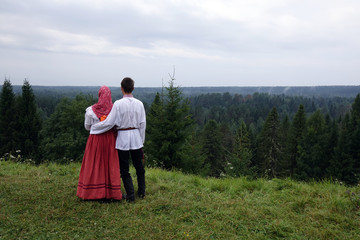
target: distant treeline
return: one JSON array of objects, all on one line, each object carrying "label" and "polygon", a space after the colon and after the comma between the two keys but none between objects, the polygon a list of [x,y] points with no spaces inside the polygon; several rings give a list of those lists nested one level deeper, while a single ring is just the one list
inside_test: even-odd
[{"label": "distant treeline", "polygon": [[[251,87],[241,87],[237,86],[223,87],[181,87],[183,93],[185,97],[196,95],[212,93],[225,93],[247,95],[257,93],[265,93],[277,95],[297,96],[310,97],[355,97],[360,91],[360,85],[353,85],[351,86],[343,85],[337,86],[275,86],[271,87],[267,86]],[[32,86],[35,95],[46,93],[50,93],[59,96],[73,97],[81,93],[96,96],[100,86]],[[134,94],[143,95],[152,94],[154,97],[157,92],[161,92],[162,87],[136,87]],[[113,97],[117,98],[121,96],[120,86],[118,87],[109,87],[115,95]],[[20,94],[22,86],[14,85],[13,90],[15,94]],[[0,86],[0,92],[2,87]]]},{"label": "distant treeline", "polygon": [[[242,175],[250,177],[289,177],[300,180],[335,179],[354,185],[360,181],[360,109],[360,86],[296,87],[178,87],[172,78],[168,86],[163,88],[135,88],[134,95],[144,102],[147,114],[147,130],[145,146],[146,162],[148,166],[170,169],[174,168],[190,173],[216,177],[227,176],[236,177]],[[30,159],[37,163],[52,161],[64,163],[71,161],[81,161],[87,138],[89,133],[83,127],[85,109],[97,101],[98,87],[59,87],[31,86],[27,80],[22,87],[12,86],[10,80],[5,80],[1,89],[0,110],[0,156],[7,158]],[[121,98],[120,88],[111,88],[113,100]]]},{"label": "distant treeline", "polygon": [[[211,97],[215,96],[216,97],[222,94],[239,95],[244,96],[265,93],[269,95],[282,95],[286,97],[292,97],[301,98],[305,101],[312,101],[311,98],[316,100],[313,102],[326,101],[329,99],[336,98],[353,99],[360,91],[360,85],[358,86],[324,86],[302,87],[181,87],[182,93],[185,98],[189,98],[196,101],[196,97],[200,95]],[[56,105],[60,100],[61,98],[66,97],[72,99],[81,94],[85,96],[90,96],[96,99],[98,94],[98,90],[100,86],[32,86],[33,92],[36,97],[36,102],[44,112],[41,114],[48,116],[53,112]],[[142,101],[144,102],[146,109],[152,102],[157,92],[164,91],[159,87],[136,87],[133,94]],[[122,97],[121,91],[120,87],[110,87],[112,94],[113,101],[114,101]],[[20,95],[22,90],[22,86],[14,85],[13,88],[14,95]],[[217,102],[216,105],[221,104],[221,102]],[[2,88],[0,85],[0,92]],[[318,100],[320,99],[327,99],[325,100]],[[210,96],[209,94],[215,94]]]}]

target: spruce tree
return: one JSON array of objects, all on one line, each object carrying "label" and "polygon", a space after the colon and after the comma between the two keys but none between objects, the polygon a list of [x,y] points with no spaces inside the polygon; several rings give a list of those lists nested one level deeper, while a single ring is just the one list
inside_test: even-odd
[{"label": "spruce tree", "polygon": [[240,125],[236,133],[233,153],[226,165],[226,174],[233,177],[244,176],[253,176],[253,170],[251,166],[252,162],[253,153],[251,147],[251,142],[248,130],[246,125],[244,121],[241,121]]},{"label": "spruce tree", "polygon": [[28,81],[25,78],[22,88],[22,94],[19,98],[17,109],[17,112],[19,125],[18,131],[16,131],[16,140],[17,144],[21,151],[21,154],[26,158],[37,158],[33,160],[39,162],[38,155],[38,148],[40,141],[39,137],[39,133],[41,129],[41,122],[39,112],[35,100],[35,96],[33,92],[32,88]]},{"label": "spruce tree", "polygon": [[319,110],[312,114],[307,123],[307,129],[304,135],[303,140],[300,145],[299,156],[294,173],[295,178],[302,180],[315,179],[322,179],[325,175],[329,157],[327,154],[326,149],[328,141],[328,136],[326,130],[326,126],[324,118]]},{"label": "spruce tree", "polygon": [[335,149],[334,157],[331,162],[328,172],[334,178],[340,181],[343,181],[348,184],[353,185],[358,183],[360,178],[360,152],[359,148],[360,144],[360,94],[358,94],[354,101],[349,115],[347,113],[341,123],[341,127],[339,139],[337,146]]},{"label": "spruce tree", "polygon": [[339,130],[337,122],[335,120],[331,120],[329,115],[327,115],[326,120],[326,128],[327,141],[328,139],[325,149],[326,154],[327,152],[327,158],[323,161],[326,165],[326,173],[323,175],[327,178],[332,178],[330,171],[331,165],[335,158],[335,151],[338,144],[339,138]]},{"label": "spruce tree", "polygon": [[195,174],[199,174],[205,176],[209,175],[207,171],[203,171],[203,168],[206,157],[202,150],[202,146],[201,137],[197,135],[195,131],[194,130],[190,137],[190,138],[187,139],[184,147],[185,151],[181,151],[180,153],[181,163],[181,171],[185,173]]},{"label": "spruce tree", "polygon": [[357,180],[358,181],[354,166],[354,160],[351,155],[351,145],[350,136],[351,134],[350,117],[347,113],[341,123],[341,125],[338,142],[336,147],[334,151],[334,156],[335,157],[331,158],[330,165],[328,169],[328,172],[333,180],[343,181],[347,184],[357,184]]},{"label": "spruce tree", "polygon": [[204,127],[202,141],[202,148],[205,159],[203,169],[203,171],[206,171],[208,176],[216,177],[220,177],[224,170],[224,160],[222,159],[223,153],[223,148],[221,140],[220,128],[218,123],[214,120],[209,120]]},{"label": "spruce tree", "polygon": [[42,137],[41,150],[44,160],[57,161],[55,162],[66,163],[72,161],[81,161],[83,156],[89,132],[84,129],[84,119],[85,109],[96,101],[90,96],[86,97],[82,95],[77,95],[75,99],[62,98],[58,105],[57,105],[53,114],[44,122],[44,126],[41,132]]},{"label": "spruce tree", "polygon": [[0,158],[6,153],[10,153],[16,150],[14,138],[14,133],[17,126],[16,125],[15,96],[13,92],[13,88],[9,79],[5,79],[2,89],[0,97]]},{"label": "spruce tree", "polygon": [[225,158],[233,151],[234,143],[234,135],[228,123],[226,122],[224,122],[220,124],[220,134],[222,142],[222,144],[224,147],[224,158]]},{"label": "spruce tree", "polygon": [[280,131],[280,144],[282,147],[282,152],[279,163],[279,176],[284,177],[290,176],[290,169],[288,168],[289,166],[287,162],[289,158],[289,153],[286,151],[288,148],[289,133],[291,124],[289,117],[286,115],[281,124]]},{"label": "spruce tree", "polygon": [[360,123],[360,94],[358,94],[355,99],[352,105],[351,112],[351,119],[354,123],[355,125],[359,125]]},{"label": "spruce tree", "polygon": [[350,154],[353,160],[354,164],[354,170],[359,181],[360,177],[360,94],[358,94],[354,101],[353,105],[352,103],[351,114],[350,127],[351,131],[350,136]]},{"label": "spruce tree", "polygon": [[301,143],[303,139],[306,128],[306,118],[304,106],[302,105],[303,104],[299,105],[298,110],[295,115],[292,122],[289,132],[288,140],[288,144],[286,148],[286,154],[288,158],[287,163],[290,174],[290,176],[294,176],[294,171],[297,166],[296,166],[299,156],[299,148]]},{"label": "spruce tree", "polygon": [[157,93],[149,109],[147,116],[146,138],[145,145],[145,149],[148,162],[149,166],[164,167],[163,156],[163,150],[164,152],[163,144],[165,136],[164,119],[164,105],[159,93]]},{"label": "spruce tree", "polygon": [[188,101],[183,96],[181,88],[179,86],[175,86],[175,79],[172,75],[168,87],[165,88],[165,93],[162,98],[157,94],[151,108],[147,122],[149,127],[148,134],[149,143],[147,145],[147,150],[155,162],[166,169],[171,169],[173,168],[182,169],[182,160],[181,158],[185,151],[190,151],[186,143],[190,136],[191,127],[193,123],[190,113],[190,106]]},{"label": "spruce tree", "polygon": [[257,156],[258,154],[260,174],[263,176],[272,178],[278,176],[280,172],[279,170],[280,164],[280,159],[282,152],[281,140],[280,135],[280,122],[278,118],[278,114],[276,108],[274,107],[269,114],[265,121],[264,125],[260,134],[258,151]]}]

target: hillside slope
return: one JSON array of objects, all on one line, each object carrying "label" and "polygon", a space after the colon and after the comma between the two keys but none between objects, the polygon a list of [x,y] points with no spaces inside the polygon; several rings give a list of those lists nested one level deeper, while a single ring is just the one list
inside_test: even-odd
[{"label": "hillside slope", "polygon": [[[38,166],[26,164],[0,161],[0,239],[360,239],[360,212],[355,207],[359,205],[360,196],[351,196],[351,192],[357,192],[360,188],[347,188],[341,184],[321,183],[306,184],[288,180],[248,180],[244,178],[232,179],[209,179],[156,169],[146,169],[147,197],[143,200],[138,199],[132,204],[124,202],[83,201],[75,197],[80,163],[74,163],[67,165],[45,164]],[[131,175],[135,176],[133,168]]]}]

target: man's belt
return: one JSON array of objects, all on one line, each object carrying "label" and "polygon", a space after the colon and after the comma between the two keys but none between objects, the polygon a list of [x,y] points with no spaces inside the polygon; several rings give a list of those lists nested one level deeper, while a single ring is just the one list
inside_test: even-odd
[{"label": "man's belt", "polygon": [[138,129],[136,128],[123,128],[119,129],[116,130],[120,131],[131,130]]}]

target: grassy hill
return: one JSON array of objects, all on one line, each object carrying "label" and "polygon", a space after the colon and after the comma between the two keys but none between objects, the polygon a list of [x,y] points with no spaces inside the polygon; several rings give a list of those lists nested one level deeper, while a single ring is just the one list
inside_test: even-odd
[{"label": "grassy hill", "polygon": [[74,163],[67,165],[46,164],[35,166],[28,164],[0,161],[0,239],[360,239],[360,202],[359,187],[348,188],[338,183],[301,183],[290,180],[249,180],[245,178],[231,179],[220,179],[204,178],[156,169],[146,169],[147,197],[143,200],[137,199],[135,203],[119,202],[81,201],[75,196],[80,164]]}]

